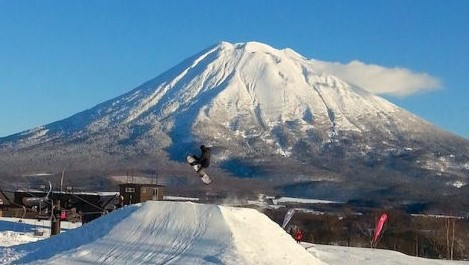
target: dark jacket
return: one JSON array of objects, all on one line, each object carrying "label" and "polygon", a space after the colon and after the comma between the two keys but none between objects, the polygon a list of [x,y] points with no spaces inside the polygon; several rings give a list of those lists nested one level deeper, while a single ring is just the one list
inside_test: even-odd
[{"label": "dark jacket", "polygon": [[202,153],[200,158],[199,159],[198,158],[199,162],[203,168],[208,168],[210,164],[210,160],[211,152],[210,148],[206,147],[203,144],[200,148]]}]

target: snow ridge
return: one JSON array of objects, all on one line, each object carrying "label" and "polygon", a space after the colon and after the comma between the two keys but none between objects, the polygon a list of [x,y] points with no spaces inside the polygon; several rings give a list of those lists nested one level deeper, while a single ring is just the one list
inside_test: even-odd
[{"label": "snow ridge", "polygon": [[[10,256],[20,258],[15,261],[24,264],[213,264],[323,264],[298,244],[276,224],[256,210],[182,202],[149,201],[141,204],[124,207],[81,227],[56,236],[51,239],[14,247]],[[50,249],[50,245],[58,246]]]}]

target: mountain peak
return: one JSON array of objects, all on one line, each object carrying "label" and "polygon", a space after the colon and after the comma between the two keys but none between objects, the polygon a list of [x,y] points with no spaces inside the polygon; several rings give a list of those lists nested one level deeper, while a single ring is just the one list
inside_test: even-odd
[{"label": "mountain peak", "polygon": [[264,43],[253,41],[238,43],[232,43],[223,41],[214,46],[219,50],[223,50],[234,51],[234,50],[247,52],[250,53],[258,53],[271,54],[279,56],[288,56],[306,60],[306,58],[301,55],[293,50],[289,48],[281,49],[277,49]]},{"label": "mountain peak", "polygon": [[[356,87],[351,86],[334,76],[317,73],[314,60],[308,60],[290,49],[279,50],[259,42],[235,43],[222,42],[181,63],[165,73],[126,94],[101,104],[91,109],[64,120],[24,133],[19,136],[24,146],[32,145],[53,139],[102,132],[110,129],[124,132],[117,138],[130,137],[126,132],[134,128],[162,126],[169,132],[192,132],[202,137],[196,129],[199,123],[222,128],[240,135],[258,135],[263,137],[265,141],[287,149],[291,148],[276,132],[286,124],[293,126],[304,136],[312,133],[324,143],[334,141],[340,132],[350,131],[361,134],[372,131],[380,131],[392,138],[397,138],[392,132],[397,128],[406,127],[413,131],[421,122],[401,109],[381,98],[370,94]],[[411,129],[407,124],[410,119],[414,125]],[[173,141],[181,141],[173,137]]]},{"label": "mountain peak", "polygon": [[226,41],[222,41],[216,46],[225,49],[244,49],[248,51],[268,51],[275,50],[275,49],[268,45],[260,42],[254,41],[245,42],[237,43],[231,43]]},{"label": "mountain peak", "polygon": [[250,52],[262,52],[266,53],[270,52],[274,52],[279,51],[266,44],[258,42],[252,41],[250,41],[251,42],[233,44],[235,47],[244,49],[245,51]]}]

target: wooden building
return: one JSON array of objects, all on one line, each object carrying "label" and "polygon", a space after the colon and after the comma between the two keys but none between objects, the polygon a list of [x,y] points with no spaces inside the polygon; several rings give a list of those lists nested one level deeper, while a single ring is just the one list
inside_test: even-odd
[{"label": "wooden building", "polygon": [[156,184],[144,184],[127,183],[119,185],[120,194],[123,205],[127,205],[131,204],[138,203],[150,200],[154,200],[156,201],[163,200],[164,192],[164,186]]}]

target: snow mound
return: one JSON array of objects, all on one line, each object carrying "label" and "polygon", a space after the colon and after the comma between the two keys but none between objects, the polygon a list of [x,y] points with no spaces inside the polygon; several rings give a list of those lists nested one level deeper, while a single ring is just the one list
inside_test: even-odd
[{"label": "snow mound", "polygon": [[298,244],[274,222],[264,215],[252,209],[238,208],[183,202],[150,201],[145,203],[124,207],[81,227],[48,239],[14,247],[8,250],[11,262],[25,264],[163,264],[324,264]]}]

